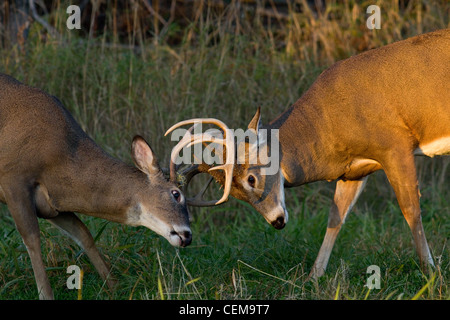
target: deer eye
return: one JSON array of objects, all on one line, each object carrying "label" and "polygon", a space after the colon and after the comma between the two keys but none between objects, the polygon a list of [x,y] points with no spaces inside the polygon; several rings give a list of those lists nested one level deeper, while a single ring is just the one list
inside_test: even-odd
[{"label": "deer eye", "polygon": [[256,180],[254,176],[252,175],[250,175],[247,180],[248,180],[249,185],[254,188]]},{"label": "deer eye", "polygon": [[171,193],[174,199],[178,202],[182,201],[181,200],[181,196],[180,192],[176,190],[172,190]]}]

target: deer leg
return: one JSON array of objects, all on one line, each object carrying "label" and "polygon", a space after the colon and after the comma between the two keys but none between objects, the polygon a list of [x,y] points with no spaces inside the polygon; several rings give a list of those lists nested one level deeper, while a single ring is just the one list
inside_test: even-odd
[{"label": "deer leg", "polygon": [[393,156],[382,164],[388,179],[395,192],[400,208],[412,232],[415,245],[422,269],[425,270],[426,265],[434,266],[434,264],[425,235],[422,223],[419,198],[420,196],[414,158],[412,154],[406,156],[403,154],[397,157]]},{"label": "deer leg", "polygon": [[114,280],[110,278],[110,268],[101,256],[95,244],[92,236],[85,224],[72,212],[62,212],[57,216],[47,220],[50,222],[66,234],[79,245],[86,253],[100,275],[106,282],[109,288],[112,289],[115,284]]},{"label": "deer leg", "polygon": [[36,211],[31,193],[31,188],[27,186],[20,186],[15,183],[16,187],[12,188],[3,188],[5,199],[16,226],[21,236],[29,254],[40,299],[43,300],[49,300],[54,298],[52,290],[45,268],[42,257],[40,242],[40,231]]},{"label": "deer leg", "polygon": [[368,177],[368,175],[360,180],[346,180],[348,181],[338,180],[332,205],[330,210],[327,228],[325,236],[309,277],[317,278],[323,275],[327,266],[330,255],[336,239],[341,227],[343,224],[347,215],[358,198],[364,187]]}]

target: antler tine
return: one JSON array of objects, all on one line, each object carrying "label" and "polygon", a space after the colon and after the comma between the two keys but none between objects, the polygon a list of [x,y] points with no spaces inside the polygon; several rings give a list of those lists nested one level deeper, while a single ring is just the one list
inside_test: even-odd
[{"label": "antler tine", "polygon": [[[172,164],[175,160],[180,150],[186,146],[190,146],[202,142],[202,143],[208,141],[223,144],[226,148],[226,159],[225,164],[211,168],[207,171],[216,170],[224,170],[225,174],[224,193],[221,199],[214,204],[218,205],[226,201],[231,191],[234,163],[235,152],[234,137],[232,134],[227,134],[229,129],[224,122],[214,118],[194,118],[196,119],[184,120],[174,125],[166,131],[165,135],[166,135],[175,129],[184,125],[191,124],[198,125],[196,124],[205,123],[214,124],[223,130],[224,134],[224,139],[217,138],[207,133],[191,135],[192,129],[189,133],[186,133],[182,140],[173,148],[171,158],[171,168],[173,167]],[[176,181],[176,172],[171,170],[171,180],[173,176]]]},{"label": "antler tine", "polygon": [[225,173],[225,180],[224,193],[222,197],[219,201],[216,202],[216,205],[220,204],[228,200],[228,197],[231,191],[232,182],[233,174],[234,164],[226,164],[220,166],[214,167],[209,169],[209,171],[222,169]]},{"label": "antler tine", "polygon": [[[203,200],[203,196],[210,184],[215,178],[211,177],[208,181],[202,188],[194,197],[190,198],[186,198],[186,203],[191,206],[203,207],[212,206],[216,204],[217,200],[207,201]],[[196,164],[184,169],[181,173],[185,178],[185,181],[183,186],[183,192],[186,192],[189,183],[194,176],[200,173],[206,173],[206,171],[200,169],[202,165]]]},{"label": "antler tine", "polygon": [[195,118],[193,119],[185,120],[177,123],[172,126],[166,131],[165,136],[171,132],[175,129],[185,125],[192,124],[194,124],[207,123],[216,125],[226,131],[228,128],[225,123],[217,119],[213,118]]},{"label": "antler tine", "polygon": [[211,177],[210,177],[208,181],[202,188],[198,194],[195,197],[191,198],[187,198],[187,204],[191,206],[203,207],[208,206],[212,206],[216,205],[217,201],[216,200],[212,200],[208,201],[203,200],[203,196],[210,184],[213,180],[215,178]]},{"label": "antler tine", "polygon": [[171,154],[170,167],[170,180],[175,182],[177,173],[176,172],[176,168],[175,161],[177,158],[180,151],[185,147],[189,147],[193,144],[200,142],[208,141],[212,141],[215,139],[212,135],[204,133],[205,134],[196,134],[192,135],[191,132],[196,125],[190,128],[176,146],[172,150]]},{"label": "antler tine", "polygon": [[[176,158],[181,149],[188,143],[191,141],[191,134],[197,125],[198,124],[194,124],[194,125],[190,127],[183,137],[179,142],[172,150],[170,160],[170,180],[174,182],[176,182],[177,178],[177,167],[175,163]],[[168,133],[167,131],[165,135],[169,134]]]},{"label": "antler tine", "polygon": [[234,157],[235,151],[234,140],[232,135],[228,135],[225,140],[216,138],[208,134],[205,133],[200,135],[193,135],[198,136],[191,141],[186,144],[189,146],[207,141],[223,144],[227,148],[226,157],[226,161],[224,165],[217,166],[209,169],[208,171],[219,170],[224,170],[225,174],[224,193],[221,199],[215,203],[217,205],[227,201],[229,195],[231,191],[232,182],[234,166]]}]

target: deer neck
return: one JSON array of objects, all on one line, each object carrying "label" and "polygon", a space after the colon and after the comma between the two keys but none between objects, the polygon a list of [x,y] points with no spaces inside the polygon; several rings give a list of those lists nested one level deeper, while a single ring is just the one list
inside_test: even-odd
[{"label": "deer neck", "polygon": [[58,211],[71,211],[102,218],[117,222],[124,223],[128,220],[127,213],[133,205],[133,194],[149,181],[147,176],[137,169],[123,162],[108,155],[92,141],[88,139],[78,146],[77,153],[63,160],[60,166],[61,170],[55,168],[48,177],[57,183],[43,183],[49,187],[58,186],[48,190],[51,205]]},{"label": "deer neck", "polygon": [[333,180],[338,178],[341,173],[341,166],[339,161],[330,162],[337,157],[333,154],[333,147],[332,137],[327,136],[326,133],[323,114],[319,108],[307,99],[301,99],[297,102],[269,124],[269,128],[279,130],[280,149],[280,168],[285,180],[285,185],[289,187],[298,186],[307,183],[323,180]]}]

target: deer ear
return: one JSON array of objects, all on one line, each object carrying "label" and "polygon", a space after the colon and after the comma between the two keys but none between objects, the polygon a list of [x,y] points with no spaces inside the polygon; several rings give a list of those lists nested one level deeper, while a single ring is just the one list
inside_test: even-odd
[{"label": "deer ear", "polygon": [[252,119],[248,126],[248,129],[252,130],[256,133],[254,134],[258,134],[258,131],[261,125],[261,120],[260,122],[261,117],[260,112],[260,107],[258,107],[256,113]]},{"label": "deer ear", "polygon": [[138,169],[139,169],[145,173],[151,175],[159,173],[161,170],[155,155],[148,143],[140,136],[138,135],[133,138],[131,150],[131,154],[134,162]]}]

